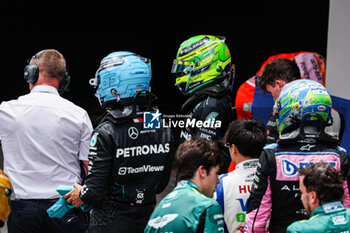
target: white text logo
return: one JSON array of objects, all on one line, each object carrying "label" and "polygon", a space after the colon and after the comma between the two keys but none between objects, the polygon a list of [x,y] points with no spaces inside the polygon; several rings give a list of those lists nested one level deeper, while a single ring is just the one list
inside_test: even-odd
[{"label": "white text logo", "polygon": [[153,154],[168,153],[170,150],[170,144],[168,143],[163,144],[165,145],[161,144],[147,145],[139,146],[124,148],[118,148],[116,151],[116,158],[118,158],[121,156],[126,157],[130,157],[144,155]]}]

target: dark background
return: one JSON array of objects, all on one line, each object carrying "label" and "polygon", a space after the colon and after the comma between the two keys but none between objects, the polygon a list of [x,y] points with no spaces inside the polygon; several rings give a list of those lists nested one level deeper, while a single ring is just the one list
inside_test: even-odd
[{"label": "dark background", "polygon": [[108,54],[115,51],[130,51],[152,59],[153,74],[151,84],[152,90],[159,98],[158,105],[164,113],[178,113],[185,98],[175,86],[170,74],[170,70],[180,44],[186,39],[199,34],[224,35],[237,69],[234,91],[246,80],[255,74],[265,60],[271,55],[305,50],[318,52],[326,57],[329,1],[325,0],[299,1],[295,0],[279,1],[216,1],[210,2],[196,1],[189,2],[165,1],[156,3],[144,2],[140,4],[135,1],[124,2],[116,1],[112,2],[94,1],[90,3],[79,1],[47,3],[35,3],[17,0],[4,2],[1,11],[1,70],[0,101],[13,99],[28,92],[28,85],[23,79],[23,71],[28,59],[40,50],[50,48],[57,49],[65,56],[72,80],[69,93],[64,96],[87,110],[93,119],[99,105],[92,88],[87,81],[93,77],[101,59]]}]

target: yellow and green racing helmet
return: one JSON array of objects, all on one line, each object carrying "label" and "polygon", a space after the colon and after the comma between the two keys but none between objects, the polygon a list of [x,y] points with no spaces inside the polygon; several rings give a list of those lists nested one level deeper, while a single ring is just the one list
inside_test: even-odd
[{"label": "yellow and green racing helmet", "polygon": [[12,187],[9,179],[7,175],[0,169],[0,228],[3,226],[7,219],[11,211],[10,204],[10,196],[12,192]]},{"label": "yellow and green racing helmet", "polygon": [[319,119],[312,116],[306,118],[305,121],[312,121],[321,120],[325,122],[329,121],[331,117],[331,113],[332,103],[331,98],[328,92],[324,86],[317,82],[313,80],[307,79],[300,79],[289,83],[284,86],[279,96],[276,101],[277,105],[279,109],[278,111],[277,128],[280,135],[290,132],[297,127],[304,116],[309,113],[317,113],[320,117]]},{"label": "yellow and green racing helmet", "polygon": [[175,84],[183,94],[190,94],[203,87],[214,82],[218,79],[225,77],[225,75],[229,73],[231,66],[231,56],[228,48],[225,42],[225,37],[206,35],[199,35],[190,38],[181,44],[176,57],[173,63],[171,73],[176,74],[176,80]]}]

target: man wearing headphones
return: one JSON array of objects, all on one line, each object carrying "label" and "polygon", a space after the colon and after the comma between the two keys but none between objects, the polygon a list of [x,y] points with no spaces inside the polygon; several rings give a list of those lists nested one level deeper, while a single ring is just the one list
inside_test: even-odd
[{"label": "man wearing headphones", "polygon": [[24,78],[29,84],[30,93],[22,96],[15,100],[3,101],[0,106],[0,134],[4,156],[4,171],[9,177],[13,187],[13,194],[11,202],[11,212],[7,224],[9,233],[18,232],[84,232],[85,224],[84,214],[78,213],[78,209],[73,209],[60,219],[51,219],[45,211],[56,202],[60,196],[56,191],[58,185],[71,185],[81,182],[81,162],[88,164],[89,145],[92,131],[91,121],[86,111],[60,96],[68,87],[70,79],[66,67],[66,62],[62,54],[52,49],[47,49],[39,52],[33,56],[24,72]]}]

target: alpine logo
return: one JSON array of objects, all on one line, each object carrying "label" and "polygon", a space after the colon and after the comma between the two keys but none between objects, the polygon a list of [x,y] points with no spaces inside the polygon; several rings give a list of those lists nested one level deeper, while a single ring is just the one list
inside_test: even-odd
[{"label": "alpine logo", "polygon": [[296,175],[298,171],[298,167],[292,162],[286,159],[282,159],[282,171],[285,176],[290,177],[294,176]]},{"label": "alpine logo", "polygon": [[[283,175],[287,177],[293,177],[297,175],[298,171],[299,168],[303,168],[308,166],[311,164],[321,162],[321,161],[306,161],[298,162],[298,164],[296,164],[289,160],[284,158],[282,158],[281,161],[281,167]],[[323,161],[324,162],[336,168],[337,168],[337,162],[335,161]]]}]

